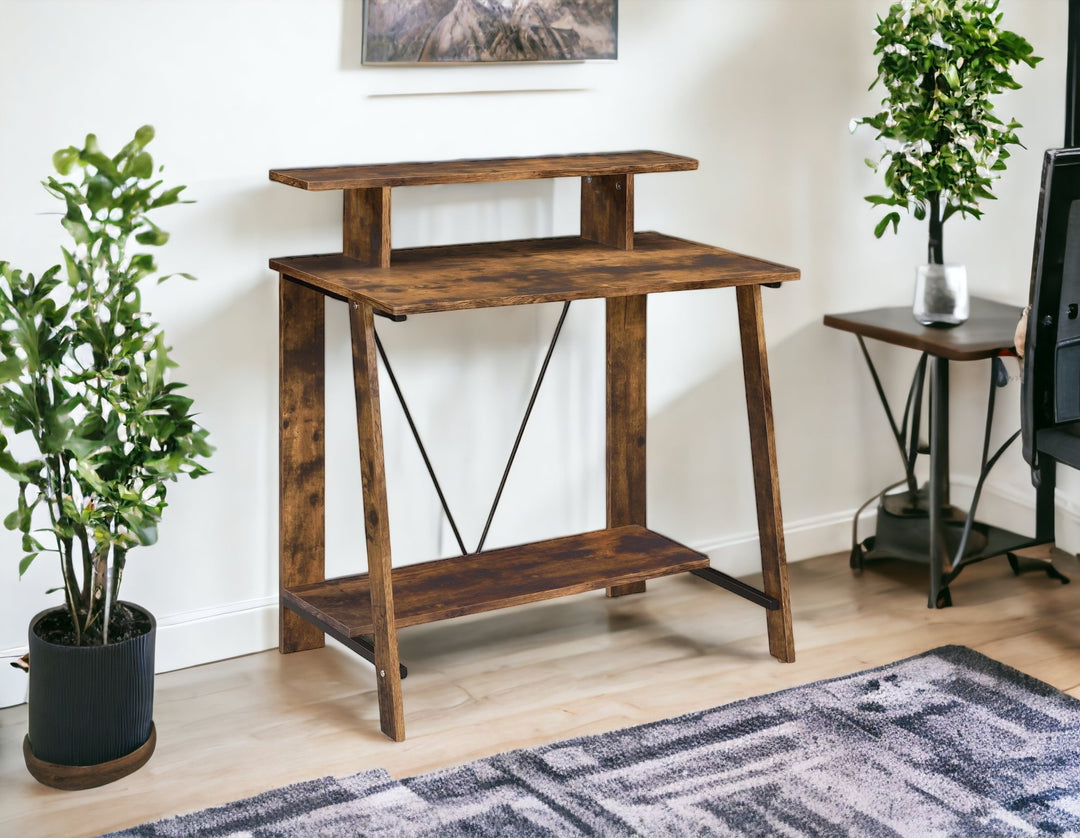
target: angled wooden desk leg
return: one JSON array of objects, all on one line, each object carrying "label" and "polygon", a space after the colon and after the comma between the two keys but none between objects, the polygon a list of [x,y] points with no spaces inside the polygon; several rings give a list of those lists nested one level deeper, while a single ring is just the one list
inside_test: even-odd
[{"label": "angled wooden desk leg", "polygon": [[787,575],[786,560],[774,435],[771,394],[762,316],[760,285],[737,287],[738,311],[756,500],[764,592],[779,601],[780,608],[766,611],[770,653],[783,662],[792,662],[795,658]]},{"label": "angled wooden desk leg", "polygon": [[[615,527],[633,524],[646,526],[646,380],[645,376],[646,330],[646,295],[606,299],[607,360],[606,364],[607,412],[606,433],[607,527]],[[612,597],[645,592],[645,581],[607,588],[607,596]]]},{"label": "angled wooden desk leg", "polygon": [[[324,295],[281,275],[279,290],[279,589],[321,581],[325,578],[324,326]],[[319,629],[279,604],[279,649],[282,654],[324,646],[324,635]]]},{"label": "angled wooden desk leg", "polygon": [[391,557],[378,377],[377,352],[374,336],[373,312],[370,306],[354,303],[350,305],[354,380],[362,481],[367,558],[373,625],[373,640],[381,729],[392,741],[404,740],[404,717],[392,585]]}]

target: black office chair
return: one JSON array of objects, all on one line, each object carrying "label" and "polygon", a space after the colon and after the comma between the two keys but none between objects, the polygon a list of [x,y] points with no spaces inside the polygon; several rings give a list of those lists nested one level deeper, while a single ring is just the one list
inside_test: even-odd
[{"label": "black office chair", "polygon": [[1080,148],[1050,150],[1045,153],[1036,229],[1021,388],[1021,419],[1023,455],[1032,468],[1032,480],[1037,490],[1036,528],[1042,540],[1054,541],[1054,488],[1057,462],[1080,470]]}]

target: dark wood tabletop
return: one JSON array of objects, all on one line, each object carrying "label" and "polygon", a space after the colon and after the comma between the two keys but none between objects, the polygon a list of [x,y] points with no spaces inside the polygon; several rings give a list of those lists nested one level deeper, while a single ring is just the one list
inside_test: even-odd
[{"label": "dark wood tabletop", "polygon": [[969,319],[965,323],[952,327],[930,327],[919,324],[914,318],[910,306],[889,307],[841,314],[828,314],[824,316],[824,325],[866,337],[929,353],[935,356],[958,361],[975,360],[993,357],[1003,351],[1013,350],[1015,330],[1021,315],[1022,306],[1005,304],[972,296]]}]

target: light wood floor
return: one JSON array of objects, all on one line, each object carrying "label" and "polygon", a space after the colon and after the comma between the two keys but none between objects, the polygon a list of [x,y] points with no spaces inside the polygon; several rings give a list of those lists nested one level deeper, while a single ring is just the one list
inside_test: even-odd
[{"label": "light wood floor", "polygon": [[611,600],[592,594],[402,631],[402,655],[411,672],[404,684],[407,742],[394,744],[380,735],[371,667],[336,646],[282,657],[274,651],[158,676],[155,716],[160,744],[149,764],[134,775],[103,788],[65,793],[38,785],[25,770],[20,749],[26,726],[26,706],[0,710],[0,837],[87,836],[244,797],[296,781],[384,766],[394,776],[408,776],[508,749],[651,721],[882,664],[944,644],[964,644],[1080,697],[1080,560],[1055,552],[1054,563],[1076,582],[1064,586],[1040,573],[1014,578],[1003,558],[969,568],[953,586],[954,608],[927,610],[925,567],[883,563],[858,575],[849,571],[846,554],[793,563],[790,570],[797,662],[783,665],[768,655],[762,610],[698,579],[682,576],[652,582],[646,595]]}]

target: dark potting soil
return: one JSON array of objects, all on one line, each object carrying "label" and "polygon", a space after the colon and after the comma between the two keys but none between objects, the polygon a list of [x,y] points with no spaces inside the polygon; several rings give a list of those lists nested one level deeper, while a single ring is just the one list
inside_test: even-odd
[{"label": "dark potting soil", "polygon": [[[150,631],[152,626],[151,620],[146,614],[123,603],[118,603],[113,606],[109,626],[109,640],[110,644],[140,636]],[[58,645],[77,646],[76,635],[69,613],[66,609],[51,612],[42,618],[35,626],[36,635],[46,641]],[[102,645],[102,634],[99,626],[94,626],[87,633],[83,645]]]}]

